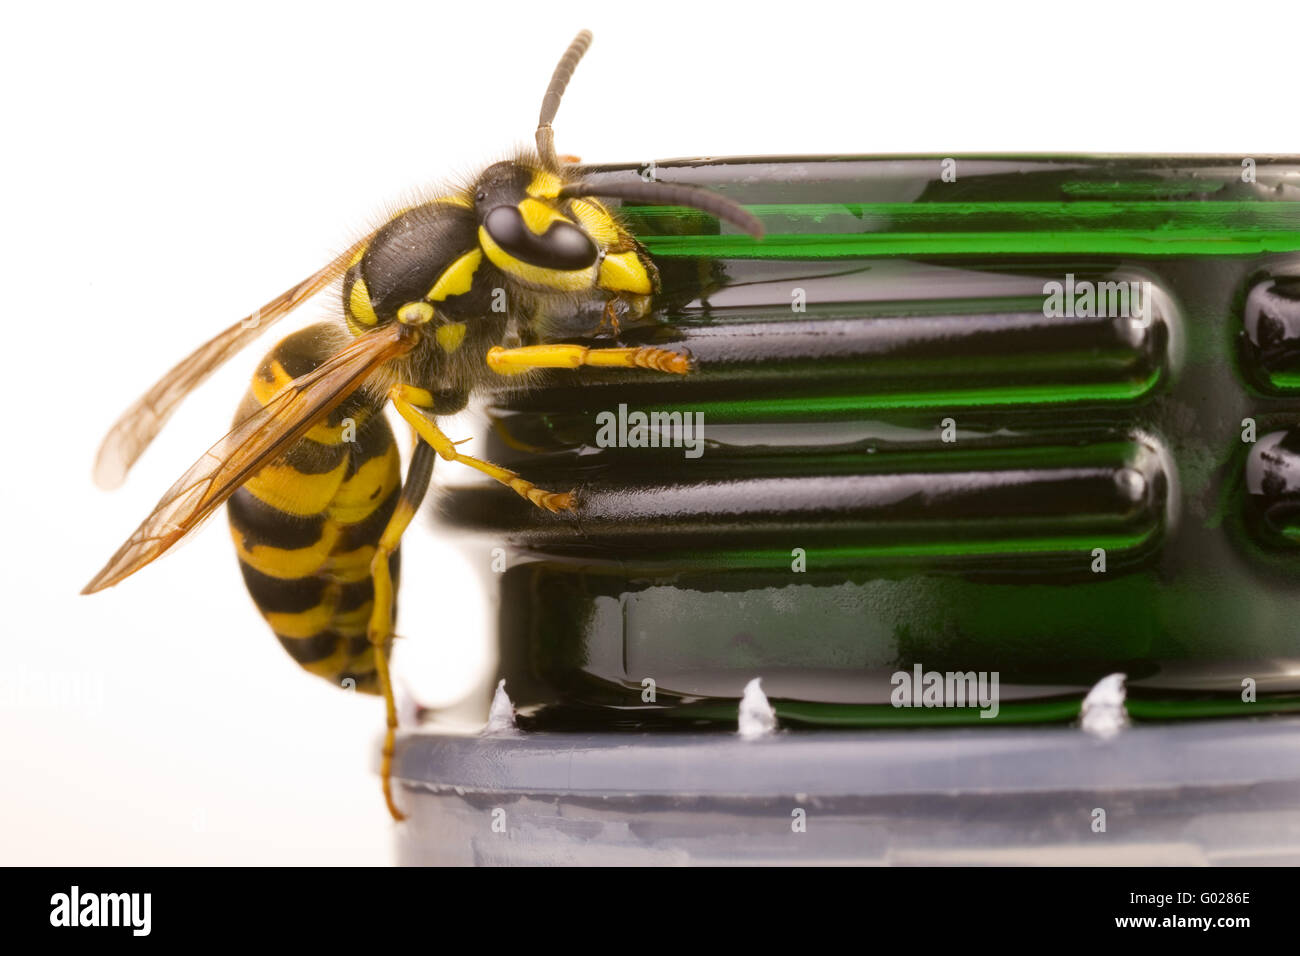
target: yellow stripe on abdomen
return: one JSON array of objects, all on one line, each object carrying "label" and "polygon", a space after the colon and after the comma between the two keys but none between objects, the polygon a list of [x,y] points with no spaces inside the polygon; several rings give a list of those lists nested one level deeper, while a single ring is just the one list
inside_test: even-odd
[{"label": "yellow stripe on abdomen", "polygon": [[310,474],[299,471],[282,460],[266,466],[247,481],[243,487],[267,505],[285,513],[300,516],[312,516],[320,514],[330,508],[343,484],[348,465],[347,455],[341,455],[339,464],[329,471],[321,474]]},{"label": "yellow stripe on abdomen", "polygon": [[[370,568],[378,542],[400,495],[400,457],[387,420],[352,397],[345,404],[352,418],[322,424],[253,476],[229,499],[228,516],[247,587],[262,615],[294,661],[309,672],[368,693],[377,691],[374,650],[365,638],[374,600]],[[319,365],[332,352],[330,336],[305,330],[281,342],[258,370],[242,411],[270,401],[293,377]]]}]

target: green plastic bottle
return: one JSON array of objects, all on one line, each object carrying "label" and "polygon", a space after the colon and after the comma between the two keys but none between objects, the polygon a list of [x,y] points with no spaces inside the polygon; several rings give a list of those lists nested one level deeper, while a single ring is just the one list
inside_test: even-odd
[{"label": "green plastic bottle", "polygon": [[[692,209],[632,206],[623,212],[661,268],[665,286],[652,321],[619,332],[625,343],[653,342],[690,350],[696,369],[684,378],[612,371],[555,372],[530,392],[502,391],[490,404],[486,456],[551,489],[577,488],[582,503],[574,514],[546,514],[494,484],[460,473],[440,511],[448,523],[476,533],[466,547],[509,550],[499,583],[501,671],[525,727],[592,729],[734,725],[741,688],[759,676],[783,726],[1071,721],[1088,686],[1113,671],[1128,674],[1129,714],[1139,720],[1300,710],[1300,159],[1257,158],[974,157],[715,159],[598,169],[591,178],[646,176],[710,187],[760,215],[768,234],[758,242]],[[977,707],[894,707],[897,674],[924,671],[997,673],[1002,703],[991,720]]]}]

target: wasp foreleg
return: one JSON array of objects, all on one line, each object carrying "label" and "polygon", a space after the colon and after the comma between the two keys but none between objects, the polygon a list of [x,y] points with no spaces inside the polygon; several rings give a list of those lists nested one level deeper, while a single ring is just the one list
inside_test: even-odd
[{"label": "wasp foreleg", "polygon": [[491,348],[486,355],[487,364],[493,371],[503,375],[517,374],[535,368],[562,368],[597,367],[640,368],[677,374],[686,374],[692,369],[689,355],[663,348],[650,346],[609,348],[593,348],[569,344],[543,344],[508,349],[498,346]]}]

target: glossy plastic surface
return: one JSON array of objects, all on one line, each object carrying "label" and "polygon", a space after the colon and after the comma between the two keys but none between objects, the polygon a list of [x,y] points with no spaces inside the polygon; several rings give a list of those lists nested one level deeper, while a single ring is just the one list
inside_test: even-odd
[{"label": "glossy plastic surface", "polygon": [[[795,159],[658,162],[654,176],[711,187],[760,214],[769,234],[758,243],[693,210],[640,207],[626,211],[665,277],[655,321],[622,331],[622,339],[689,349],[697,368],[685,378],[591,370],[548,374],[536,390],[503,393],[491,404],[485,455],[556,491],[577,487],[583,504],[572,516],[540,513],[503,489],[462,473],[439,509],[450,525],[479,533],[467,547],[511,552],[500,586],[502,671],[526,727],[598,729],[731,723],[742,685],[760,675],[784,725],[985,723],[973,709],[901,710],[889,706],[890,675],[900,669],[1000,672],[1004,704],[995,723],[1073,720],[1084,690],[1106,673],[1126,671],[1136,719],[1282,712],[1300,707],[1300,431],[1300,345],[1300,161],[1258,158],[1248,172],[1239,158],[978,157]],[[668,416],[640,432],[635,412]],[[639,170],[610,167],[592,175],[627,178]],[[1244,680],[1258,686],[1258,700],[1242,701]]]}]

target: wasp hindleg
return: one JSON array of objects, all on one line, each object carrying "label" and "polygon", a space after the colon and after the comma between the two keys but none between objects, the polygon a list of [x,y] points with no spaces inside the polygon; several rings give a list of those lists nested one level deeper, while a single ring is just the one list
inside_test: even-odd
[{"label": "wasp hindleg", "polygon": [[406,817],[395,805],[392,792],[391,774],[398,720],[386,650],[393,637],[393,611],[395,600],[393,581],[390,569],[390,557],[397,552],[403,535],[420,506],[428,487],[435,459],[433,449],[422,440],[416,442],[398,504],[380,538],[370,563],[370,572],[373,585],[374,601],[366,634],[373,648],[380,690],[384,698],[386,713],[386,731],[382,750],[380,771],[384,798],[394,820],[402,821]]}]

